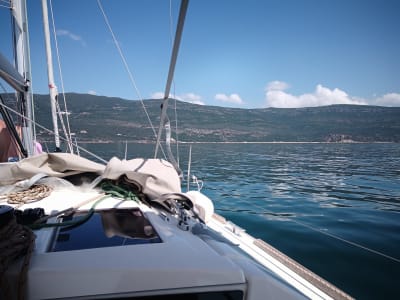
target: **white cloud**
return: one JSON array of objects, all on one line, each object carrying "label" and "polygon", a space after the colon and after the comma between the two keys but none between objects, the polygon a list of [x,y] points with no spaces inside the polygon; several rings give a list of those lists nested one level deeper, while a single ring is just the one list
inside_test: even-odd
[{"label": "white cloud", "polygon": [[245,104],[239,95],[234,93],[235,94],[228,95],[220,93],[215,95],[215,99],[224,102],[238,104]]},{"label": "white cloud", "polygon": [[87,93],[91,95],[97,95],[97,92],[93,90],[89,90]]},{"label": "white cloud", "polygon": [[77,41],[81,43],[83,45],[81,46],[86,46],[86,44],[84,40],[83,40],[81,36],[75,34],[67,30],[61,29],[60,29],[56,31],[56,34],[59,36],[66,36],[73,40],[73,41]]},{"label": "white cloud", "polygon": [[283,90],[281,91],[288,89],[290,87],[286,82],[278,81],[272,81],[267,84],[266,90],[271,90],[269,91],[278,90]]},{"label": "white cloud", "polygon": [[[175,99],[187,102],[194,104],[202,105],[206,104],[202,101],[202,97],[199,95],[192,93],[184,93],[186,94],[179,95],[175,95],[175,96],[171,94],[168,96],[171,98],[175,98]],[[151,95],[152,100],[153,99],[163,99],[164,97],[164,93],[162,92],[156,92]]]},{"label": "white cloud", "polygon": [[297,108],[298,107],[311,107],[338,104],[354,104],[363,105],[367,104],[365,100],[359,98],[351,97],[345,92],[337,88],[332,90],[319,84],[317,85],[315,91],[312,93],[304,94],[297,96],[284,91],[290,87],[286,82],[274,81],[267,84],[265,98],[267,107]]},{"label": "white cloud", "polygon": [[386,94],[381,97],[377,98],[373,104],[381,106],[400,106],[400,94],[396,93],[388,93],[390,94]]},{"label": "white cloud", "polygon": [[199,95],[192,93],[187,93],[179,96],[177,96],[177,99],[192,103],[195,104],[202,105],[206,104],[202,101],[202,97]]},{"label": "white cloud", "polygon": [[151,98],[154,99],[163,99],[164,97],[164,93],[162,92],[156,92],[152,94],[151,93]]}]

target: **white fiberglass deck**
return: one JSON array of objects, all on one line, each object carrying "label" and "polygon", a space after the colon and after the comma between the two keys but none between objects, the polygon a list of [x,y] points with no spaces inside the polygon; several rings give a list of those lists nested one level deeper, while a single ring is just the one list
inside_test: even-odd
[{"label": "white fiberglass deck", "polygon": [[[36,249],[32,256],[28,276],[28,299],[45,299],[87,297],[91,298],[123,296],[132,296],[209,291],[240,290],[248,294],[248,299],[258,299],[260,290],[265,288],[265,284],[271,284],[270,292],[283,298],[304,298],[301,294],[289,287],[271,273],[266,282],[265,272],[262,272],[246,258],[242,257],[238,264],[238,257],[230,259],[234,252],[221,252],[210,246],[206,239],[177,228],[177,220],[144,205],[108,197],[95,208],[100,210],[115,207],[139,207],[158,233],[162,243],[130,245],[54,252],[48,252],[58,231],[54,228],[37,230]],[[59,190],[42,200],[19,208],[23,209],[33,207],[43,207],[47,214],[74,206],[88,199],[94,199],[98,195],[94,192],[86,192],[67,190]],[[84,212],[93,205],[94,201],[79,208]],[[16,274],[18,269],[16,265],[12,273]],[[223,246],[223,242],[213,241]]]}]

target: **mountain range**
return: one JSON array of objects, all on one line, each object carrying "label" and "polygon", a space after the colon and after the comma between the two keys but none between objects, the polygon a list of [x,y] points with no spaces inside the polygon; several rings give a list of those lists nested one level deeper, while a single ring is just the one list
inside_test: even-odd
[{"label": "mountain range", "polygon": [[[177,131],[179,141],[186,142],[400,142],[400,107],[386,107],[355,105],[335,105],[307,108],[269,108],[251,109],[231,108],[193,104],[176,100],[170,100],[168,113],[175,140]],[[150,118],[156,132],[159,125],[159,121],[161,100],[143,100],[143,104],[138,101],[85,94],[67,93],[66,96],[69,115],[69,124],[78,141],[85,142],[107,142],[120,140],[150,142],[155,140],[155,135],[149,123]],[[49,99],[49,95],[34,95],[35,109],[35,117],[38,123],[48,128],[52,128]],[[38,140],[53,140],[45,130],[37,128]],[[60,106],[64,105],[60,94],[59,98]],[[147,108],[148,118],[144,111],[143,105]]]}]

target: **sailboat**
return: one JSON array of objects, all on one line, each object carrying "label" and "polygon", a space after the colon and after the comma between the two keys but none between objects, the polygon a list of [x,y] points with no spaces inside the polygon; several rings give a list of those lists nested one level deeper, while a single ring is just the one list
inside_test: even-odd
[{"label": "sailboat", "polygon": [[[10,128],[10,137],[20,157],[0,164],[0,250],[0,299],[253,299],[352,299],[347,294],[266,243],[247,234],[245,230],[214,212],[213,201],[199,191],[183,192],[181,171],[172,157],[169,161],[156,157],[161,145],[160,139],[166,116],[169,92],[180,42],[188,0],[182,0],[165,95],[162,107],[160,129],[157,137],[155,158],[123,160],[114,157],[104,165],[70,153],[47,153],[35,154],[33,136],[28,134],[32,126],[30,84],[29,71],[19,70],[0,55],[0,75],[18,94],[24,108],[20,113],[23,120],[21,141],[17,131]],[[26,5],[24,0],[13,6],[15,24],[24,24],[19,31],[22,44],[26,42]],[[13,125],[12,120],[6,117],[8,127]],[[26,43],[20,50],[29,50]],[[25,52],[24,64],[30,55]],[[1,104],[4,111],[8,106]]]}]

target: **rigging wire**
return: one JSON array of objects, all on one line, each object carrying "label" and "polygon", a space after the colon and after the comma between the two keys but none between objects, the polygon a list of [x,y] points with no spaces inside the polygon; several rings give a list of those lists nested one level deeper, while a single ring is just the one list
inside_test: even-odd
[{"label": "rigging wire", "polygon": [[176,154],[178,167],[180,164],[180,159],[179,152],[180,154],[179,147],[179,143],[178,126],[178,122],[177,105],[177,101],[175,97],[175,83],[174,86],[174,105],[175,121],[175,125],[176,147]]},{"label": "rigging wire", "polygon": [[[0,7],[3,7],[8,9],[12,9],[13,7],[10,0],[0,0]],[[1,4],[1,3],[5,3],[6,4]]]},{"label": "rigging wire", "polygon": [[[321,234],[340,241],[350,245],[357,248],[362,249],[366,251],[385,258],[391,260],[395,262],[400,263],[400,259],[371,248],[363,245],[359,243],[351,241],[333,233],[329,233],[324,230],[320,228],[315,227],[309,224],[287,217],[281,215],[277,216],[275,212],[269,210],[256,204],[251,202],[247,202],[250,207],[256,208],[256,214],[261,216],[267,214],[274,217],[278,217],[284,220],[290,221],[304,227]],[[226,152],[234,154],[237,151],[229,151],[225,150],[222,152]],[[240,212],[243,213],[243,211]]]},{"label": "rigging wire", "polygon": [[[11,81],[12,81],[15,83],[22,85],[24,85],[25,88],[26,86],[26,82],[23,82],[23,84],[20,80],[19,82],[19,79],[15,77],[10,74],[7,74],[7,79],[10,80],[10,81],[5,80],[3,80],[9,84],[9,85],[13,87],[17,90],[18,89],[14,87],[10,82]],[[3,89],[6,91],[6,90],[4,87]]]},{"label": "rigging wire", "polygon": [[[111,25],[105,12],[102,5],[100,0],[97,0],[97,3],[100,10],[103,16],[105,22],[112,36],[113,41],[121,58],[130,80],[134,88],[141,103],[150,125],[154,135],[157,139],[157,134],[146,108],[143,99],[134,79],[127,62],[119,43],[112,29]],[[166,156],[161,146],[161,149],[165,158],[166,158]]]},{"label": "rigging wire", "polygon": [[[0,106],[2,106],[8,110],[12,112],[22,118],[31,122],[35,125],[42,129],[48,133],[55,135],[55,132],[45,127],[34,121],[8,106],[0,102]],[[90,155],[95,158],[104,163],[107,163],[107,160],[104,159],[90,151],[76,144],[75,146],[82,151]],[[60,139],[64,141],[67,141],[67,139],[61,136],[60,135]]]},{"label": "rigging wire", "polygon": [[[321,234],[348,244],[360,249],[362,249],[366,251],[396,262],[400,264],[400,259],[389,255],[379,251],[349,240],[332,233],[329,233],[320,228],[315,227],[309,224],[283,216],[282,215],[278,216],[272,211],[266,209],[258,205],[253,203],[247,202],[252,207],[257,209],[256,214],[261,216],[265,214],[285,220],[290,221],[304,227]],[[243,213],[243,211],[240,212]]]},{"label": "rigging wire", "polygon": [[[63,131],[66,138],[67,144],[71,154],[73,151],[72,140],[69,132],[67,132],[67,130],[65,126],[64,120],[62,116],[63,112],[62,113],[61,108],[58,102],[57,100],[56,103],[56,109],[58,113],[57,113],[59,117],[62,128]],[[66,118],[68,118],[68,114],[66,114]]]},{"label": "rigging wire", "polygon": [[67,105],[65,93],[64,82],[63,80],[61,64],[59,50],[55,24],[53,11],[52,0],[49,0],[50,8],[50,12],[54,37],[56,52],[58,66],[61,85],[65,115],[67,125],[67,129],[64,123],[64,119],[62,116],[60,107],[58,101],[57,102],[57,109],[59,112],[59,116],[64,133],[66,135],[67,139],[67,143],[71,153],[73,153],[73,150],[71,134],[69,119],[69,115]]},{"label": "rigging wire", "polygon": [[341,241],[343,242],[359,248],[367,251],[394,261],[398,263],[400,263],[400,259],[391,256],[381,252],[362,245],[360,244],[346,239],[334,234],[326,232],[319,228],[316,228],[308,224],[295,220],[290,220],[293,222],[300,225],[322,234]]},{"label": "rigging wire", "polygon": [[[31,78],[32,71],[31,70],[29,52],[30,54],[29,39],[29,34],[27,18],[26,3],[21,6],[22,3],[19,4],[20,13],[24,14],[23,18],[27,21],[22,25],[25,28],[21,28],[17,22],[15,17],[14,12],[16,8],[12,5],[12,1],[10,1],[11,18],[12,36],[12,40],[14,60],[16,67],[17,72],[19,73],[18,68],[20,68],[21,66],[17,66],[19,63],[22,64],[22,69],[26,72],[20,75],[24,78],[25,86],[30,86],[22,94],[24,99],[21,99],[21,97],[17,97],[17,104],[19,101],[20,110],[25,113],[30,114],[33,119],[35,115],[34,109],[33,94],[33,88]],[[29,123],[25,124],[27,119],[22,118],[20,121],[22,122],[22,127],[26,127],[30,131],[31,135],[27,134],[25,136],[27,140],[34,139],[32,140],[36,141],[36,129],[33,123]],[[21,32],[22,44],[22,61],[18,63],[17,50],[17,34],[16,30],[17,26]],[[28,156],[32,150],[33,152],[32,145],[28,146],[29,142],[25,147],[27,148]]]},{"label": "rigging wire", "polygon": [[[289,221],[297,224],[304,227],[321,234],[348,244],[353,246],[383,257],[396,262],[400,264],[400,259],[386,254],[355,242],[351,241],[332,233],[329,233],[324,230],[320,228],[315,227],[309,224],[286,217],[281,215],[277,216],[275,212],[266,209],[253,203],[247,203],[254,208],[256,208],[259,210],[254,214],[262,216],[266,214],[273,217],[277,217],[283,220]],[[251,212],[240,211],[240,213],[249,213]],[[232,212],[231,210],[228,211]],[[221,210],[224,211],[226,210]]]},{"label": "rigging wire", "polygon": [[[28,74],[24,74],[24,77],[27,81],[29,85],[29,90],[27,91],[28,97],[27,102],[29,99],[30,103],[29,102],[31,116],[35,121],[35,108],[34,101],[33,97],[34,93],[32,81],[32,74],[30,58],[30,46],[29,39],[30,41],[28,25],[28,20],[26,4],[24,6],[24,11],[26,23],[25,24],[24,29],[26,41],[23,45],[24,45],[24,53],[26,53],[29,55],[24,55],[24,65],[28,65],[24,68]],[[36,141],[36,128],[34,124],[32,123],[32,135],[33,141]],[[29,61],[25,61],[26,58]],[[28,127],[29,129],[29,124]]]},{"label": "rigging wire", "polygon": [[160,124],[158,129],[157,140],[155,150],[154,158],[156,158],[158,153],[158,147],[161,146],[161,141],[162,131],[167,115],[167,110],[170,91],[176,65],[183,29],[187,10],[188,6],[189,0],[182,0],[181,3],[179,13],[178,22],[175,35],[173,47],[171,55],[167,80],[165,89],[164,96],[161,108]]},{"label": "rigging wire", "polygon": [[[0,114],[3,118],[3,120],[10,135],[10,138],[11,142],[19,154],[17,155],[20,157],[24,156],[26,158],[27,154],[26,150],[25,150],[19,135],[12,119],[7,110],[4,109],[4,107],[0,106]],[[5,103],[5,102],[1,94],[0,95],[0,101],[1,103]],[[1,86],[4,88],[2,85]]]}]

